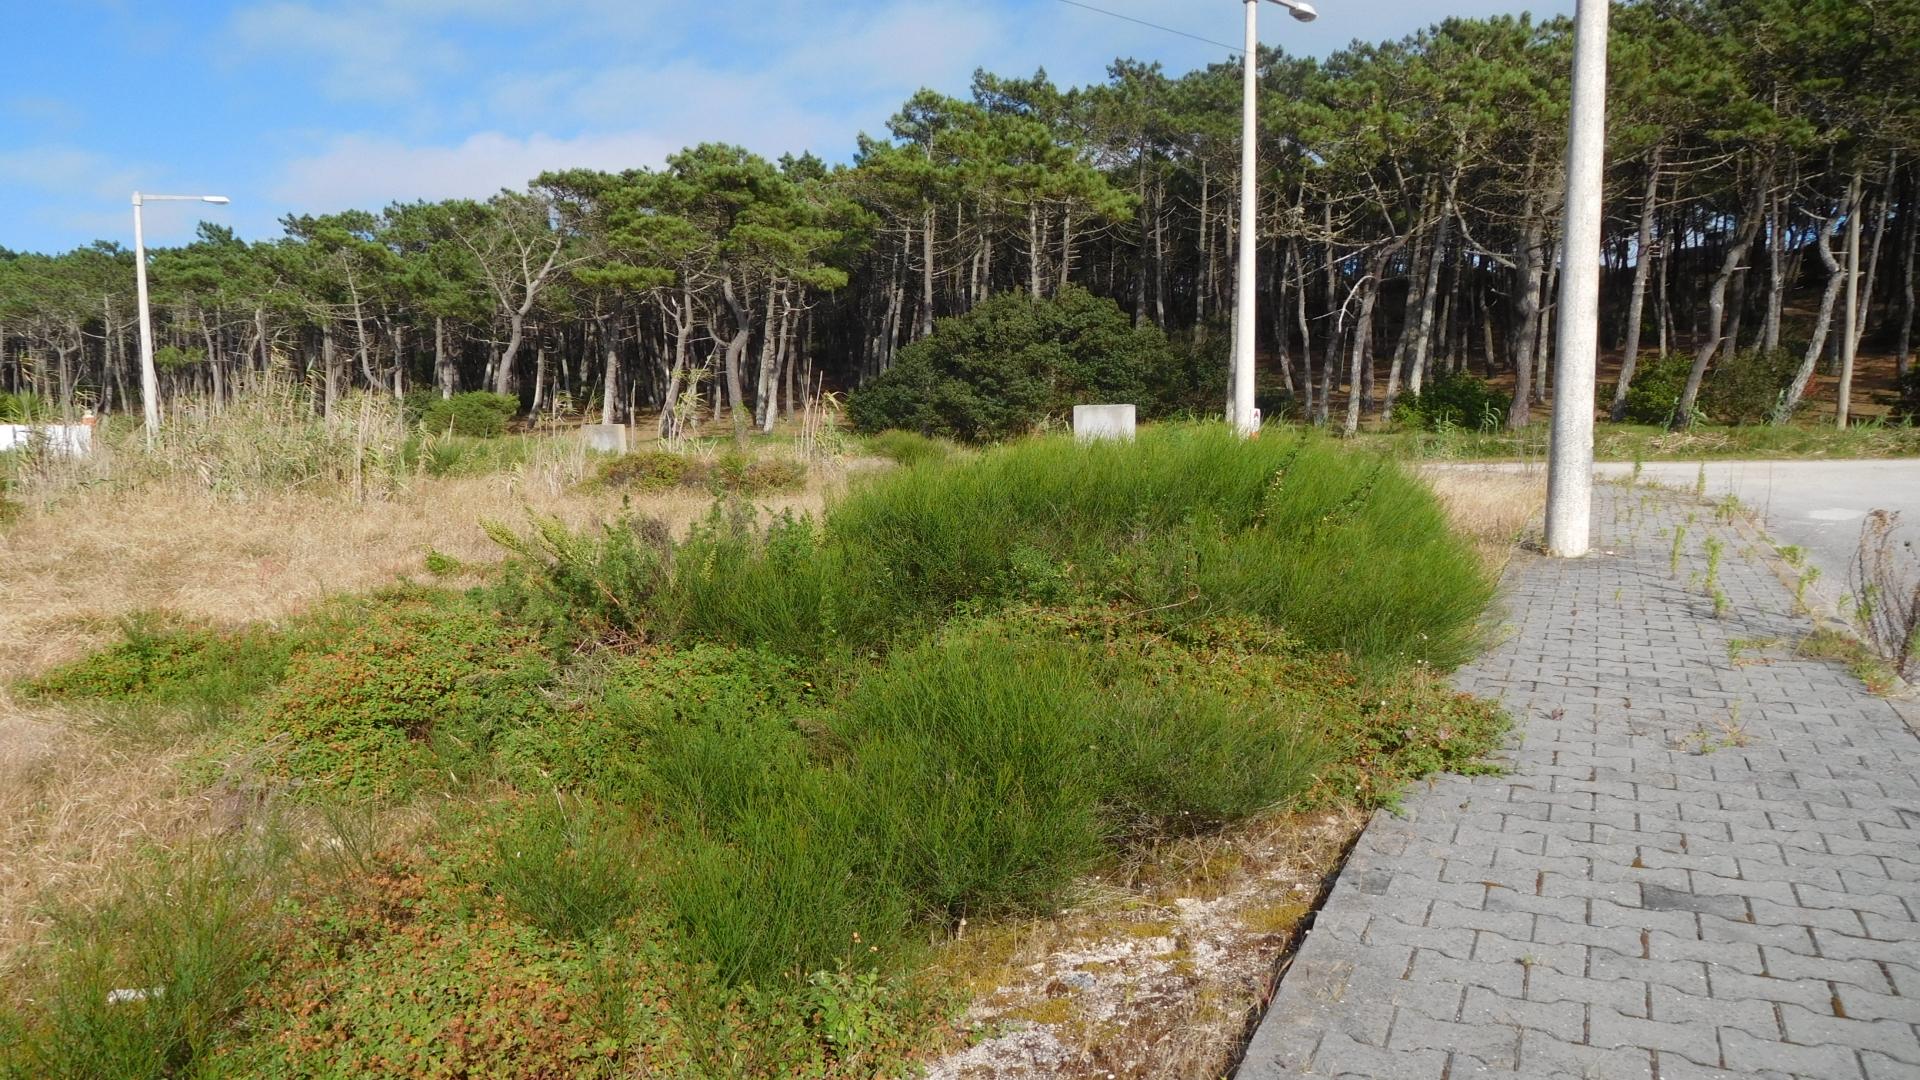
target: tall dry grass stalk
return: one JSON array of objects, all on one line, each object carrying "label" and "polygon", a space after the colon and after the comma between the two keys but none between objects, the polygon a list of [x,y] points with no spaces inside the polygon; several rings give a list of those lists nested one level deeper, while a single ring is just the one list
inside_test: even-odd
[{"label": "tall dry grass stalk", "polygon": [[124,491],[160,481],[186,484],[223,498],[244,501],[296,491],[345,491],[356,501],[385,496],[407,480],[409,427],[400,403],[386,394],[353,394],[338,402],[330,416],[317,415],[306,387],[287,379],[268,380],[238,397],[220,402],[190,399],[176,404],[151,442],[139,425],[109,425],[98,433],[92,454],[80,459],[36,454],[21,459],[12,469],[11,497],[27,506],[45,509],[76,495],[108,490]]}]

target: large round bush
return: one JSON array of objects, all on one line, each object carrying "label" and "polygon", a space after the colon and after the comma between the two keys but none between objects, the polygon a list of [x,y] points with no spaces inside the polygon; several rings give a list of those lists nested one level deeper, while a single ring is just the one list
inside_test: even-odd
[{"label": "large round bush", "polygon": [[939,321],[932,335],[901,350],[894,366],[852,396],[849,407],[855,425],[867,432],[896,428],[978,442],[1025,434],[1045,418],[1066,413],[1076,404],[1103,402],[1135,403],[1151,415],[1160,401],[1154,385],[1176,361],[1160,329],[1135,325],[1116,303],[1071,286],[1053,298],[1034,299],[1022,293],[1002,294],[964,315]]}]

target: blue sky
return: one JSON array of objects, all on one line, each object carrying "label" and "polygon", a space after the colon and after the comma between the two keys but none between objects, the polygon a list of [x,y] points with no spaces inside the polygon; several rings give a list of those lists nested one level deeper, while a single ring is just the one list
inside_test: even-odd
[{"label": "blue sky", "polygon": [[[227,194],[230,209],[183,204],[149,209],[150,242],[185,240],[202,215],[256,237],[277,235],[283,213],[381,206],[395,199],[482,196],[552,167],[652,165],[683,145],[708,140],[737,142],[768,155],[810,149],[833,160],[846,157],[859,130],[875,130],[920,85],[962,95],[975,67],[1021,75],[1043,66],[1062,84],[1097,80],[1115,55],[1157,60],[1176,73],[1222,58],[1229,51],[1051,0],[859,0],[834,4],[788,0],[330,0],[0,0],[0,20],[12,45],[0,94],[0,244],[18,250],[60,250],[103,237],[126,242],[131,190]],[[1512,12],[1571,13],[1572,0],[1320,0],[1320,21],[1306,27],[1263,5],[1263,41],[1321,56],[1353,40],[1398,37],[1446,16]],[[1087,0],[1097,6],[1226,43],[1238,40],[1241,9],[1233,0]]]}]

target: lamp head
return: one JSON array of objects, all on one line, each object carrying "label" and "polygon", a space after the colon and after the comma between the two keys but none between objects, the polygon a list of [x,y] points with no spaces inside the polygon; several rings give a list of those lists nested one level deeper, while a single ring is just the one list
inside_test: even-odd
[{"label": "lamp head", "polygon": [[1288,9],[1291,15],[1297,20],[1304,23],[1313,22],[1317,17],[1317,11],[1313,5],[1305,0],[1276,0]]},{"label": "lamp head", "polygon": [[226,205],[230,203],[230,198],[222,195],[209,195],[202,196],[200,201],[211,204],[222,205]]}]

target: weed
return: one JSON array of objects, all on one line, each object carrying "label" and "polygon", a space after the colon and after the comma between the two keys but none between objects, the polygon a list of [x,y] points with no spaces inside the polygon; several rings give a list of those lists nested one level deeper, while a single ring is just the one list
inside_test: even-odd
[{"label": "weed", "polygon": [[1700,463],[1693,491],[1694,497],[1699,498],[1704,497],[1707,489],[1706,463],[1703,459]]},{"label": "weed", "polygon": [[1670,572],[1677,576],[1683,552],[1683,548],[1687,534],[1687,526],[1678,524],[1674,529],[1670,553]]},{"label": "weed", "polygon": [[1899,513],[1876,509],[1864,522],[1852,571],[1854,589],[1859,598],[1855,606],[1855,621],[1864,639],[1887,658],[1895,674],[1909,675],[1920,662],[1920,555],[1916,555],[1913,541],[1903,536]]},{"label": "weed", "polygon": [[1890,693],[1898,684],[1898,674],[1887,661],[1858,639],[1842,631],[1826,627],[1814,631],[1801,641],[1796,650],[1799,655],[1813,659],[1831,660],[1844,664],[1874,694]]},{"label": "weed", "polygon": [[1739,717],[1739,704],[1736,700],[1731,706],[1728,716],[1715,721],[1717,731],[1709,732],[1702,724],[1693,732],[1673,744],[1673,748],[1698,756],[1702,756],[1726,749],[1747,747],[1752,740]]},{"label": "weed", "polygon": [[1810,564],[1802,568],[1795,582],[1794,609],[1796,613],[1809,614],[1811,610],[1807,601],[1807,595],[1810,589],[1819,579],[1822,572],[1820,567]]},{"label": "weed", "polygon": [[166,703],[197,702],[208,705],[232,705],[260,692],[282,677],[291,652],[291,640],[260,628],[236,632],[223,632],[156,613],[139,613],[121,620],[122,642],[25,684],[31,695],[53,698]]},{"label": "weed", "polygon": [[1745,507],[1737,495],[1730,491],[1722,496],[1714,505],[1715,518],[1725,524],[1733,524],[1744,511]]},{"label": "weed", "polygon": [[1749,652],[1758,652],[1779,647],[1783,642],[1778,636],[1764,638],[1735,638],[1728,641],[1727,648],[1729,662],[1736,667],[1763,661],[1748,658],[1744,655]]},{"label": "weed", "polygon": [[1776,545],[1775,551],[1789,566],[1797,569],[1803,566],[1806,560],[1806,548],[1796,545]]},{"label": "weed", "polygon": [[438,577],[452,576],[461,572],[465,565],[455,557],[434,549],[429,549],[425,556],[424,565],[428,573]]},{"label": "weed", "polygon": [[666,580],[668,532],[661,522],[624,515],[602,526],[598,537],[577,535],[558,520],[532,515],[530,532],[520,535],[495,522],[482,523],[491,538],[512,554],[491,596],[504,614],[541,629],[550,648],[564,653],[589,640],[628,639],[643,636],[650,604]]}]

